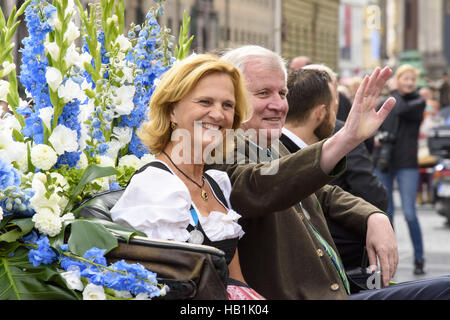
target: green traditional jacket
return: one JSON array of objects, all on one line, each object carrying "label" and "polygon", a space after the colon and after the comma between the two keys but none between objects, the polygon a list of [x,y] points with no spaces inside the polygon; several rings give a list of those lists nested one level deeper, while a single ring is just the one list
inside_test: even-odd
[{"label": "green traditional jacket", "polygon": [[[320,156],[324,141],[311,145],[292,154],[279,142],[279,158],[270,162],[265,150],[258,148],[252,148],[252,143],[247,140],[245,149],[241,148],[234,152],[237,161],[244,159],[257,159],[262,162],[256,165],[236,164],[215,165],[213,168],[226,171],[230,178],[232,185],[230,200],[232,208],[243,216],[239,221],[243,227],[245,234],[238,246],[240,262],[244,277],[249,285],[268,299],[348,299],[347,294],[341,279],[328,255],[324,253],[323,248],[308,226],[305,219],[309,219],[321,236],[338,252],[327,226],[325,215],[339,224],[364,238],[367,230],[367,219],[372,213],[381,212],[378,208],[336,186],[326,184],[345,170],[346,164],[345,158],[341,160],[329,175],[325,174],[320,167]],[[274,169],[277,174],[266,174]]]}]

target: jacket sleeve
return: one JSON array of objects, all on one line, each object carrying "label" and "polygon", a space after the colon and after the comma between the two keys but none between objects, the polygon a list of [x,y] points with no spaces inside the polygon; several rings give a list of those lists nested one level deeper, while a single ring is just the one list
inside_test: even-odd
[{"label": "jacket sleeve", "polygon": [[389,199],[386,189],[375,174],[373,172],[373,163],[370,155],[364,143],[359,145],[347,155],[347,171],[334,181],[330,183],[339,186],[348,192],[365,200],[383,211],[387,210]]},{"label": "jacket sleeve", "polygon": [[394,113],[400,117],[409,120],[421,121],[423,116],[423,112],[426,105],[425,101],[419,94],[415,94],[414,96],[407,100],[397,94],[393,95],[397,100],[396,106],[394,108]]},{"label": "jacket sleeve", "polygon": [[270,162],[253,164],[214,165],[215,169],[226,171],[229,175],[232,186],[230,201],[232,208],[245,218],[251,218],[288,209],[323,186],[342,173],[346,167],[346,157],[341,160],[330,175],[325,174],[320,167],[320,157],[324,140],[308,147]]},{"label": "jacket sleeve", "polygon": [[316,192],[316,195],[322,207],[323,213],[339,225],[350,230],[363,237],[365,237],[367,230],[367,220],[370,215],[374,213],[384,213],[384,212],[361,198],[355,196],[341,189],[340,187],[327,185]]}]

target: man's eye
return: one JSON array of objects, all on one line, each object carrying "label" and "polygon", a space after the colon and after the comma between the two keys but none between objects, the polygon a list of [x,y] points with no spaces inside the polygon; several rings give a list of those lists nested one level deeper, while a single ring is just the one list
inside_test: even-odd
[{"label": "man's eye", "polygon": [[282,91],[279,93],[280,97],[285,98],[287,94],[287,92],[283,91]]},{"label": "man's eye", "polygon": [[265,97],[268,96],[268,91],[260,91],[259,93],[258,91],[256,95],[261,97]]}]

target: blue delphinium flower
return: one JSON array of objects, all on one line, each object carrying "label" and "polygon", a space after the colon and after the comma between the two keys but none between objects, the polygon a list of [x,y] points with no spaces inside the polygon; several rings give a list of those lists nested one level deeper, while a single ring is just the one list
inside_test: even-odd
[{"label": "blue delphinium flower", "polygon": [[50,246],[49,241],[47,237],[43,235],[41,235],[35,244],[38,246],[37,249],[31,249],[28,255],[30,263],[31,263],[36,267],[42,264],[50,264],[58,259],[58,255]]},{"label": "blue delphinium flower", "polygon": [[5,159],[0,158],[0,190],[3,190],[10,186],[19,186],[21,182],[20,174],[19,173],[11,164],[4,160]]}]

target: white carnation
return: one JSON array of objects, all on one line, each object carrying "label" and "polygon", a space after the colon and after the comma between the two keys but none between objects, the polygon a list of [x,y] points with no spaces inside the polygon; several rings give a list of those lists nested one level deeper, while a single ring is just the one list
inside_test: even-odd
[{"label": "white carnation", "polygon": [[77,132],[68,128],[63,125],[58,125],[53,131],[49,138],[49,141],[55,149],[56,153],[60,155],[67,151],[68,152],[74,152],[78,150]]},{"label": "white carnation", "polygon": [[119,159],[119,166],[128,166],[132,167],[137,170],[142,167],[143,164],[141,160],[134,155],[125,155]]},{"label": "white carnation", "polygon": [[62,225],[60,216],[54,214],[50,209],[46,208],[41,208],[37,213],[33,215],[32,220],[35,224],[35,226],[40,232],[45,234],[51,237],[55,236],[60,233]]},{"label": "white carnation", "polygon": [[49,146],[44,144],[38,144],[31,149],[31,161],[34,166],[39,169],[44,170],[48,170],[54,166],[57,161],[57,155],[55,151]]},{"label": "white carnation", "polygon": [[46,80],[48,84],[52,91],[56,92],[61,84],[63,80],[63,78],[61,72],[56,68],[52,67],[48,67],[46,73]]},{"label": "white carnation", "polygon": [[3,77],[6,77],[11,71],[15,70],[16,66],[15,64],[8,61],[4,61],[2,65],[3,69]]},{"label": "white carnation", "polygon": [[106,296],[103,287],[92,283],[89,283],[85,288],[83,292],[83,300],[106,300]]}]

